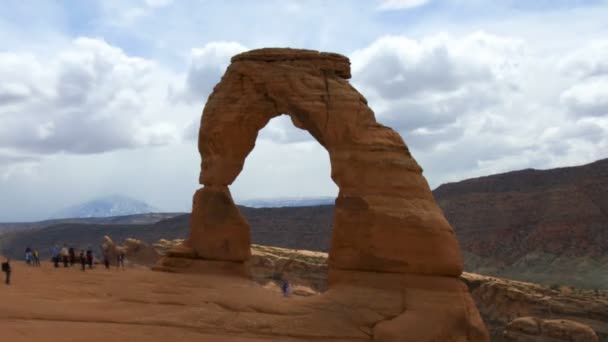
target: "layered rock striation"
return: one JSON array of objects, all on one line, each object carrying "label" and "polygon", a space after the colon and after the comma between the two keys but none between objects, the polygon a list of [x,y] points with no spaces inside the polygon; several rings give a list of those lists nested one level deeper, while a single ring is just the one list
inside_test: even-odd
[{"label": "layered rock striation", "polygon": [[549,284],[564,284],[597,289],[608,288],[608,158],[585,165],[545,170],[521,170],[440,185],[434,192],[435,197],[449,221],[453,225],[465,254],[466,269],[473,272]]}]

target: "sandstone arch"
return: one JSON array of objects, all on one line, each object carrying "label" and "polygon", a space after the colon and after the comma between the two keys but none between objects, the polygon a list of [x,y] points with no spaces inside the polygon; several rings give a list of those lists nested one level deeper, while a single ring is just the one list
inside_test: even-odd
[{"label": "sandstone arch", "polygon": [[194,194],[190,235],[181,250],[174,250],[161,263],[161,268],[191,264],[183,259],[202,259],[229,271],[237,269],[250,257],[249,226],[233,202],[229,187],[242,170],[245,159],[254,147],[258,132],[274,117],[286,113],[296,127],[307,130],[329,152],[332,178],[339,188],[335,211],[334,228],[329,256],[330,287],[343,282],[372,286],[381,284],[404,305],[402,314],[374,325],[374,336],[383,341],[403,341],[406,335],[413,341],[487,341],[487,334],[466,288],[458,279],[463,267],[459,246],[451,227],[436,204],[421,169],[398,134],[393,130],[378,123],[365,98],[350,85],[350,61],[345,57],[337,54],[295,49],[259,49],[236,55],[209,97],[202,115],[198,145],[202,160],[199,182],[204,186]]},{"label": "sandstone arch", "polygon": [[203,112],[199,135],[199,148],[202,158],[200,182],[204,187],[195,195],[191,236],[187,243],[202,258],[214,260],[245,261],[249,254],[249,227],[232,202],[228,187],[241,172],[245,159],[254,147],[257,133],[274,117],[286,112],[298,128],[305,129],[329,152],[332,170],[331,177],[340,189],[336,204],[336,214],[330,254],[330,268],[344,269],[457,276],[463,269],[458,245],[453,231],[435,203],[422,171],[397,133],[391,129],[378,124],[365,98],[354,89],[347,80],[350,76],[350,64],[348,59],[340,55],[313,51],[284,49],[260,49],[235,56],[222,79],[210,96]]}]

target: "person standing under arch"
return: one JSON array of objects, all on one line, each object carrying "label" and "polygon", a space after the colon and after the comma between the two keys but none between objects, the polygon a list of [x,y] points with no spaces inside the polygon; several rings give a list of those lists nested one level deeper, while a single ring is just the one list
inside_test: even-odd
[{"label": "person standing under arch", "polygon": [[284,297],[289,297],[291,293],[291,288],[290,284],[288,280],[284,278],[281,285],[281,290],[283,294]]}]

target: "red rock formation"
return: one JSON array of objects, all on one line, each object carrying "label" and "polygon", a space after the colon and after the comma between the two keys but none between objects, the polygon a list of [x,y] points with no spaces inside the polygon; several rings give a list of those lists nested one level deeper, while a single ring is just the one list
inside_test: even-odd
[{"label": "red rock formation", "polygon": [[132,238],[126,238],[122,246],[117,244],[108,236],[104,236],[103,241],[101,245],[103,253],[109,258],[110,264],[116,265],[117,261],[117,257],[119,253],[123,253],[125,257],[125,263],[132,265],[154,265],[159,259],[159,254],[155,251],[153,247],[140,240]]},{"label": "red rock formation", "polygon": [[246,157],[254,147],[257,133],[274,117],[287,112],[296,126],[308,130],[329,152],[332,168],[332,177],[339,187],[330,262],[333,268],[345,269],[456,276],[462,272],[461,257],[454,233],[436,205],[422,171],[397,133],[377,123],[365,99],[347,81],[349,65],[348,59],[339,55],[287,49],[262,49],[235,56],[222,79],[209,98],[204,110],[199,136],[199,149],[203,160],[200,182],[206,186],[195,195],[192,233],[187,243],[203,258],[215,260],[246,260],[249,252],[248,228],[233,203],[228,188],[241,171]]},{"label": "red rock formation", "polygon": [[562,341],[585,342],[597,342],[598,338],[593,329],[583,324],[577,322],[566,320],[544,320],[533,317],[521,317],[509,323],[504,333],[504,337],[505,341],[516,342],[557,342]]},{"label": "red rock formation", "polygon": [[608,158],[586,165],[546,170],[523,170],[472,179],[441,185],[433,193],[449,221],[453,225],[466,256],[466,269],[473,272],[551,284],[565,284],[591,288],[607,288],[608,276],[603,268],[608,258]]},{"label": "red rock formation", "polygon": [[493,341],[502,341],[503,332],[509,323],[516,318],[529,316],[544,319],[558,321],[562,320],[578,322],[591,327],[599,337],[600,341],[608,341],[608,292],[578,289],[567,287],[556,287],[550,288],[537,284],[485,276],[466,272],[461,277],[468,287]]},{"label": "red rock formation", "polygon": [[[377,324],[373,334],[381,341],[402,341],[407,337],[413,341],[486,341],[488,336],[465,286],[458,279],[463,267],[459,246],[451,227],[436,204],[420,168],[397,132],[376,122],[373,111],[368,107],[366,99],[349,84],[350,63],[347,58],[336,54],[294,49],[260,49],[237,55],[209,98],[203,112],[198,145],[202,159],[200,183],[204,185],[194,196],[191,232],[182,249],[169,255],[194,256],[214,263],[245,262],[250,256],[249,226],[234,204],[228,187],[241,172],[245,159],[254,147],[258,132],[274,117],[287,113],[296,127],[307,130],[329,153],[332,168],[331,177],[340,189],[336,203],[333,235],[329,255],[330,287],[358,286],[380,288],[393,294],[403,302],[402,313]],[[165,258],[165,265],[176,265]]]}]

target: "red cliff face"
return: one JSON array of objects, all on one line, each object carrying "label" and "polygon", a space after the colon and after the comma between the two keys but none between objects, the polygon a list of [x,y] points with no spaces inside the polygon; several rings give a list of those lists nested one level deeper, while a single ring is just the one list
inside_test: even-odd
[{"label": "red cliff face", "polygon": [[510,276],[543,282],[568,283],[588,287],[607,287],[608,283],[605,267],[608,256],[608,158],[587,165],[547,170],[523,170],[473,179],[442,185],[433,192],[436,199],[449,221],[453,225],[465,254],[465,269],[473,271],[483,271],[495,275]]}]

